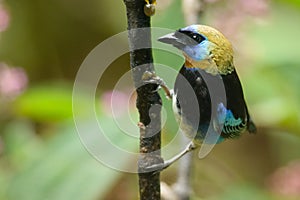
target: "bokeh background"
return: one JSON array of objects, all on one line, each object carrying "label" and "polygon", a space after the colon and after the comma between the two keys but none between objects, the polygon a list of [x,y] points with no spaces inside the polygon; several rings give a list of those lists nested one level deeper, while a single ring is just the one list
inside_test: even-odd
[{"label": "bokeh background", "polygon": [[[0,0],[0,199],[47,200],[60,200],[137,199],[138,187],[136,174],[123,173],[109,168],[96,161],[83,147],[77,134],[72,117],[72,89],[76,74],[81,64],[90,51],[102,41],[111,36],[125,30],[127,25],[125,7],[122,1],[83,1],[77,0],[27,1]],[[204,0],[203,12],[200,18],[201,23],[217,27],[232,41],[235,49],[235,63],[242,82],[250,111],[258,127],[257,135],[245,135],[238,140],[228,141],[216,146],[209,156],[202,160],[198,159],[196,154],[193,162],[192,191],[192,199],[232,200],[237,199],[299,199],[300,195],[300,37],[300,0]],[[129,70],[129,55],[125,54],[111,64],[100,81],[96,97],[96,109],[100,121],[111,117],[109,109],[112,91],[119,78]],[[153,26],[175,29],[185,26],[181,0],[158,0],[155,16],[151,19]],[[165,64],[177,70],[181,67],[182,58],[156,50],[154,54],[155,62]],[[132,82],[128,79],[128,84],[118,91],[120,106],[120,116],[127,103]],[[163,140],[165,144],[172,139],[177,126],[171,116],[164,127]],[[176,180],[177,163],[162,173],[162,180],[171,186]],[[168,102],[163,98],[168,116],[173,115]],[[114,120],[107,120],[107,126],[116,127]],[[125,147],[137,152],[137,145]],[[135,108],[130,109],[137,122]],[[129,160],[123,165],[136,165]],[[117,134],[122,134],[122,130],[114,129]],[[120,41],[120,45],[125,45],[127,41]],[[120,138],[115,137],[116,142],[121,143]],[[133,144],[124,142],[124,146]]]}]

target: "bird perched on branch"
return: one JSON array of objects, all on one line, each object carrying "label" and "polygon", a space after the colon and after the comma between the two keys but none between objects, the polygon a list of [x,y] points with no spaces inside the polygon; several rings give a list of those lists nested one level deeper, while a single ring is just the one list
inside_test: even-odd
[{"label": "bird perched on branch", "polygon": [[203,143],[218,143],[230,138],[237,138],[246,130],[251,133],[256,132],[256,128],[249,114],[247,106],[244,97],[242,87],[233,63],[233,49],[231,44],[222,33],[212,27],[201,25],[192,25],[181,29],[173,33],[160,37],[157,41],[172,45],[182,51],[185,61],[176,79],[173,92],[169,92],[163,81],[157,77],[153,77],[152,81],[161,85],[168,94],[172,94],[173,104],[174,111],[181,123],[180,127],[185,134],[193,140],[185,150],[175,157],[164,163],[164,166],[155,166],[165,168],[185,154],[199,146]]}]

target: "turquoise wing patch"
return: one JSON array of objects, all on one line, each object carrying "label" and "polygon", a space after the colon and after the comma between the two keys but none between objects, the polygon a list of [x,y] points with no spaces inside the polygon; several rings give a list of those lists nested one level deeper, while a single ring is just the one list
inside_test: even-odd
[{"label": "turquoise wing patch", "polygon": [[225,107],[223,103],[221,103],[218,105],[217,112],[217,123],[219,124],[214,124],[216,131],[221,129],[222,135],[223,137],[228,138],[233,138],[240,135],[246,127],[246,122],[244,121],[240,118],[235,118],[231,110],[229,110]]}]

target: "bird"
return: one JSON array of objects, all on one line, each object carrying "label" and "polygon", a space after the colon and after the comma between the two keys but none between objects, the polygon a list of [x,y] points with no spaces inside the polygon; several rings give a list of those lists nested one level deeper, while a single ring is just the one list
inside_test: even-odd
[{"label": "bird", "polygon": [[238,138],[243,132],[256,133],[256,127],[249,113],[243,92],[242,86],[233,62],[233,49],[232,45],[229,41],[221,32],[216,29],[206,25],[190,25],[158,38],[158,41],[173,46],[181,51],[184,57],[184,62],[176,78],[174,88],[171,92],[164,82],[158,76],[154,78],[163,88],[172,99],[173,109],[177,120],[180,121],[180,128],[185,135],[191,139],[190,144],[180,153],[163,164],[163,166],[152,166],[158,168],[164,169],[187,153],[195,149],[205,143],[213,144],[222,142],[227,139]]}]

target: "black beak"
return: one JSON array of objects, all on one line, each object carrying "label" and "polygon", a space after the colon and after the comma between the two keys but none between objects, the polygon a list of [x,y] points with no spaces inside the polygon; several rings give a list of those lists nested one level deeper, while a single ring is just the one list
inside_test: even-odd
[{"label": "black beak", "polygon": [[185,45],[186,47],[186,45],[182,39],[182,35],[184,34],[177,32],[173,33],[171,33],[163,36],[159,38],[158,37],[158,41],[163,43],[170,44],[179,49],[182,49]]},{"label": "black beak", "polygon": [[178,39],[175,35],[174,33],[170,33],[170,34],[165,35],[159,38],[158,37],[158,41],[163,42],[161,43],[171,44],[176,43]]},{"label": "black beak", "polygon": [[181,30],[179,30],[174,33],[171,33],[163,36],[159,38],[158,37],[158,41],[168,44],[170,44],[177,48],[181,50],[186,46],[192,45],[196,45],[198,43],[196,42],[188,36],[180,31]]}]

